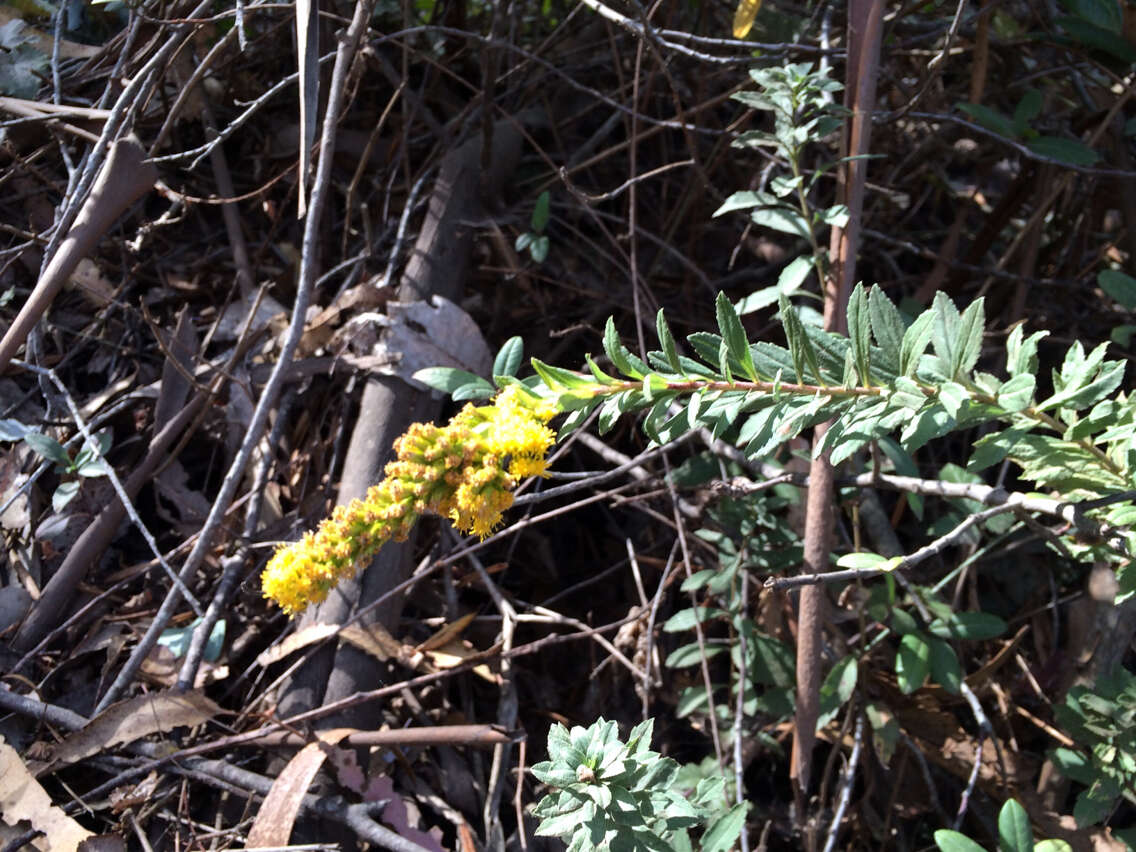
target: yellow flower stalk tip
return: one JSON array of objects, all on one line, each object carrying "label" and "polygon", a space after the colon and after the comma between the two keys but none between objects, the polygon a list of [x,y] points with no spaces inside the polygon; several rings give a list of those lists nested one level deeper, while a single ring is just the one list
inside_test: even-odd
[{"label": "yellow flower stalk tip", "polygon": [[450,519],[459,530],[485,538],[501,521],[504,512],[513,505],[513,491],[521,478],[546,475],[546,454],[556,437],[546,423],[558,413],[554,405],[512,384],[486,406],[467,405],[444,426],[416,423],[394,442],[396,458],[385,467],[385,480],[370,488],[364,498],[339,507],[312,532],[306,533],[300,541],[279,547],[262,572],[262,592],[291,616],[303,611],[309,604],[322,602],[341,580],[354,576],[359,565],[374,555],[387,541],[405,541],[417,519],[428,510]]}]

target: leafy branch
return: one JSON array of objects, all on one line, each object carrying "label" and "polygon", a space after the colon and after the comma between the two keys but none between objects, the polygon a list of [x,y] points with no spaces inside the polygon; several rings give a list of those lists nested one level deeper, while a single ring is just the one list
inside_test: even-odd
[{"label": "leafy branch", "polygon": [[[982,425],[987,431],[974,445],[966,470],[975,473],[1008,459],[1020,466],[1020,477],[1056,494],[1043,511],[1062,515],[1060,505],[1091,501],[1092,522],[1109,535],[1071,540],[1070,550],[1120,563],[1122,599],[1136,591],[1136,573],[1127,567],[1136,542],[1130,529],[1136,518],[1131,495],[1136,448],[1136,406],[1129,395],[1118,391],[1124,376],[1125,362],[1106,360],[1106,343],[1087,353],[1079,342],[1069,347],[1047,393],[1038,385],[1038,347],[1046,332],[1027,335],[1019,325],[1008,335],[1005,346],[1005,379],[978,369],[985,322],[981,298],[960,312],[946,294],[937,294],[931,307],[909,322],[880,288],[857,286],[848,302],[848,336],[827,332],[804,323],[783,293],[779,299],[787,346],[748,340],[736,309],[722,293],[716,303],[718,333],[696,332],[686,339],[697,358],[682,355],[661,310],[655,323],[661,348],[640,359],[623,345],[611,320],[605,330],[604,349],[615,376],[588,357],[586,374],[532,361],[547,393],[562,410],[573,411],[563,431],[573,430],[597,409],[600,432],[605,432],[624,414],[646,411],[642,428],[660,445],[702,426],[733,441],[749,461],[761,460],[809,427],[831,419],[833,423],[813,452],[831,451],[833,463],[843,462],[873,442],[894,433],[906,455],[935,438]],[[1088,529],[1084,512],[1072,515],[1075,534]],[[1024,511],[1038,511],[1026,501],[1017,504]]]}]

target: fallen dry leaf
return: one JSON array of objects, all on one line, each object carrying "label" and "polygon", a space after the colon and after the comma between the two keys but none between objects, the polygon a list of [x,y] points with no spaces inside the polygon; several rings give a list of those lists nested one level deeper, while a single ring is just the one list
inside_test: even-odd
[{"label": "fallen dry leaf", "polygon": [[46,792],[33,777],[15,750],[0,737],[0,818],[12,826],[24,819],[44,834],[32,841],[32,846],[46,852],[76,852],[82,842],[92,834],[54,805]]},{"label": "fallen dry leaf", "polygon": [[291,654],[305,647],[335,635],[339,630],[338,625],[321,623],[308,626],[290,635],[280,642],[269,647],[257,657],[257,664],[262,667],[266,667],[280,661]]},{"label": "fallen dry leaf", "polygon": [[183,693],[161,692],[144,695],[113,705],[86,725],[50,749],[51,760],[35,769],[37,775],[58,766],[72,763],[116,745],[132,742],[158,732],[168,732],[179,727],[199,725],[224,711],[198,690]]},{"label": "fallen dry leaf", "polygon": [[298,752],[286,765],[274,782],[259,811],[249,832],[246,843],[246,847],[280,847],[288,844],[294,823],[308,789],[335,744],[354,730],[344,728],[318,732],[319,741],[310,743]]}]

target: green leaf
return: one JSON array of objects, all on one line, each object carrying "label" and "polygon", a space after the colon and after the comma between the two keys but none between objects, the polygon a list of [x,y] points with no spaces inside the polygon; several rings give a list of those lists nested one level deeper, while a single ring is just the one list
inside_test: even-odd
[{"label": "green leaf", "polygon": [[819,702],[819,712],[816,729],[821,730],[836,716],[842,706],[850,700],[857,684],[858,667],[856,658],[850,655],[839,660],[826,677],[820,689]]},{"label": "green leaf", "polygon": [[434,389],[450,394],[460,388],[470,385],[486,388],[490,393],[494,392],[494,386],[484,379],[468,371],[456,368],[444,367],[432,367],[419,370],[413,374],[412,378]]},{"label": "green leaf", "polygon": [[523,358],[523,339],[519,336],[513,336],[502,345],[495,358],[492,370],[492,376],[508,376],[515,377]]},{"label": "green leaf", "polygon": [[1062,4],[1067,10],[1081,19],[1097,27],[1117,34],[1121,33],[1123,19],[1119,5],[1115,0],[1062,0]]},{"label": "green leaf", "polygon": [[540,193],[534,207],[530,223],[532,230],[538,234],[542,234],[550,219],[550,195],[547,190]]},{"label": "green leaf", "polygon": [[27,431],[24,436],[24,440],[32,450],[42,457],[65,467],[70,465],[71,461],[70,456],[62,445],[54,439],[36,431]]},{"label": "green leaf", "polygon": [[910,633],[901,638],[896,660],[896,672],[899,688],[905,694],[909,694],[921,688],[929,673],[929,662],[930,650],[929,646],[918,634]]},{"label": "green leaf", "polygon": [[936,844],[941,852],[986,852],[983,848],[965,835],[953,830],[941,829],[935,831],[934,838]]},{"label": "green leaf", "polygon": [[747,209],[767,203],[768,196],[760,195],[752,191],[742,191],[731,194],[711,216],[716,217],[738,210]]},{"label": "green leaf", "polygon": [[1015,136],[1022,136],[1029,127],[1030,123],[1039,116],[1043,103],[1042,93],[1034,88],[1030,88],[1025,93],[1015,109],[1013,120]]},{"label": "green leaf", "polygon": [[997,397],[998,405],[1008,412],[1014,413],[1022,411],[1029,407],[1032,402],[1036,383],[1035,377],[1029,373],[1020,373],[1001,385]]},{"label": "green leaf", "polygon": [[789,295],[797,291],[814,269],[814,258],[809,255],[801,255],[786,265],[779,275],[775,291]]},{"label": "green leaf", "polygon": [[790,353],[798,380],[803,382],[812,381],[824,384],[817,361],[815,352],[798,314],[783,293],[780,298],[780,316],[789,346]]},{"label": "green leaf", "polygon": [[1118,270],[1112,269],[1106,269],[1098,273],[1097,280],[1098,286],[1125,308],[1131,310],[1136,309],[1136,279]]},{"label": "green leaf", "polygon": [[744,801],[735,805],[711,823],[702,838],[701,845],[702,852],[729,852],[734,846],[740,836],[745,824],[745,819],[749,803]]},{"label": "green leaf", "polygon": [[884,565],[890,561],[887,557],[869,552],[856,552],[842,555],[837,561],[837,566],[841,568],[861,570],[874,569],[885,570]]},{"label": "green leaf", "polygon": [[1012,139],[1018,135],[1013,120],[1002,114],[981,104],[965,103],[958,103],[957,108],[967,114],[982,126],[1002,136]]},{"label": "green leaf", "polygon": [[606,324],[603,343],[605,352],[617,370],[625,376],[635,379],[642,379],[647,370],[645,365],[628,350],[622,343],[615,325],[613,318],[609,317]]},{"label": "green leaf", "polygon": [[984,298],[978,298],[969,304],[960,319],[958,330],[959,339],[957,345],[955,358],[951,365],[952,369],[951,378],[959,378],[961,374],[969,374],[976,364],[981,353],[982,340],[985,327]]},{"label": "green leaf", "polygon": [[538,235],[532,242],[529,248],[530,255],[535,263],[542,264],[547,258],[550,248],[550,241],[548,236],[544,235]]},{"label": "green leaf", "polygon": [[1093,149],[1081,142],[1076,140],[1050,136],[1042,136],[1029,140],[1026,144],[1029,149],[1040,156],[1059,161],[1070,165],[1087,167],[1095,165],[1100,159],[1100,155]]},{"label": "green leaf", "polygon": [[656,319],[656,328],[658,337],[663,350],[664,356],[672,370],[677,373],[684,373],[680,363],[675,342],[665,318],[663,309],[659,308]]},{"label": "green leaf", "polygon": [[848,333],[851,344],[851,349],[861,384],[867,386],[871,385],[870,376],[871,321],[868,299],[862,284],[858,283],[849,298],[847,311]]},{"label": "green leaf", "polygon": [[936,312],[932,309],[928,309],[921,314],[904,332],[901,344],[899,370],[902,375],[909,377],[914,375],[922,356],[931,340],[934,331],[933,327],[936,317]]},{"label": "green leaf", "polygon": [[727,349],[729,356],[738,362],[747,378],[752,381],[758,380],[754,366],[753,357],[741,322],[731,302],[724,293],[719,292],[716,302],[716,310],[717,320],[722,339]]},{"label": "green leaf", "polygon": [[942,686],[949,692],[953,694],[959,694],[962,678],[962,670],[958,659],[952,647],[941,639],[934,638],[929,641],[930,651],[930,670],[932,680]]},{"label": "green leaf", "polygon": [[81,485],[81,481],[77,479],[73,480],[68,480],[60,483],[55,490],[52,497],[52,504],[53,510],[57,513],[62,512],[66,506],[70,503],[79,492]]},{"label": "green leaf", "polygon": [[959,413],[969,401],[969,395],[964,387],[954,382],[947,382],[940,386],[938,400],[952,418],[958,419]]},{"label": "green leaf", "polygon": [[843,204],[836,204],[824,210],[821,215],[821,220],[823,224],[833,226],[839,228],[844,228],[848,223],[850,216],[849,208]]},{"label": "green leaf", "polygon": [[14,419],[0,419],[0,441],[14,442],[23,439],[32,428]]},{"label": "green leaf", "polygon": [[805,239],[809,239],[811,232],[808,223],[801,213],[791,208],[783,206],[763,207],[753,211],[750,215],[751,221],[755,224]]},{"label": "green leaf", "polygon": [[[165,647],[171,651],[175,658],[182,658],[188,651],[194,632],[202,620],[198,617],[185,627],[167,629],[160,634],[157,643]],[[226,623],[224,619],[218,619],[215,623],[206,642],[203,659],[209,662],[215,662],[220,658],[226,633]]]},{"label": "green leaf", "polygon": [[1054,20],[1077,41],[1087,47],[1100,50],[1126,63],[1136,62],[1136,49],[1118,32],[1103,28],[1076,17],[1062,16]]},{"label": "green leaf", "polygon": [[1033,837],[1028,816],[1023,806],[1014,799],[1008,799],[1001,808],[998,819],[999,845],[1000,852],[1030,852],[1033,848]]},{"label": "green leaf", "polygon": [[1003,634],[1007,628],[1006,622],[1001,618],[991,613],[983,612],[963,612],[954,614],[946,621],[937,619],[929,625],[928,630],[932,635],[944,639],[984,640],[994,638]]},{"label": "green leaf", "polygon": [[873,285],[869,297],[869,311],[873,335],[879,348],[879,356],[890,372],[900,373],[900,356],[905,328],[903,320],[897,308],[878,285]]}]

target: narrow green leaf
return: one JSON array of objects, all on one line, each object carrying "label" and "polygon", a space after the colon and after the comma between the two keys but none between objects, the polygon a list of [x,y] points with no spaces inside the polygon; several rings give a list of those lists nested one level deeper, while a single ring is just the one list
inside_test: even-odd
[{"label": "narrow green leaf", "polygon": [[978,298],[967,306],[960,319],[958,329],[958,337],[955,358],[951,364],[952,370],[951,378],[958,378],[965,374],[969,374],[976,364],[981,353],[982,340],[985,327],[984,298]]},{"label": "narrow green leaf", "polygon": [[936,312],[932,309],[927,309],[905,330],[901,343],[899,371],[902,375],[909,377],[914,375],[920,360],[932,338]]},{"label": "narrow green leaf", "polygon": [[740,364],[744,373],[749,380],[754,381],[758,379],[754,368],[753,359],[745,333],[740,320],[731,302],[724,293],[719,292],[716,302],[716,314],[720,332],[724,343],[730,356]]},{"label": "narrow green leaf", "polygon": [[905,328],[902,317],[895,305],[878,285],[873,285],[869,297],[869,309],[872,331],[880,352],[879,357],[891,372],[902,372],[900,368],[900,356]]},{"label": "narrow green leaf", "polygon": [[929,646],[918,634],[910,633],[901,638],[896,660],[896,673],[899,687],[904,694],[910,694],[922,686],[928,675],[930,650]]},{"label": "narrow green leaf", "polygon": [[605,326],[605,331],[603,343],[605,351],[615,367],[624,375],[636,379],[641,379],[647,371],[646,365],[623,345],[615,326],[613,318],[609,317]]},{"label": "narrow green leaf", "polygon": [[553,390],[573,390],[594,387],[594,383],[588,377],[562,368],[547,364],[536,358],[532,358],[531,363],[534,369],[547,386]]},{"label": "narrow green leaf", "polygon": [[530,222],[530,226],[534,232],[539,234],[543,232],[549,222],[550,214],[550,195],[547,190],[540,193],[534,206]]},{"label": "narrow green leaf", "polygon": [[683,372],[679,359],[675,342],[665,318],[663,309],[659,308],[656,319],[656,329],[665,358],[673,371],[677,373]]},{"label": "narrow green leaf", "polygon": [[1033,836],[1029,818],[1023,806],[1016,799],[1010,799],[1005,802],[1000,811],[998,819],[999,843],[999,852],[1030,852],[1033,848]]},{"label": "narrow green leaf", "polygon": [[787,340],[795,371],[801,382],[811,381],[823,384],[816,356],[800,318],[786,296],[782,294],[780,298],[780,316]]},{"label": "narrow green leaf", "polygon": [[749,806],[748,802],[743,801],[735,805],[724,814],[711,823],[701,840],[701,849],[705,852],[728,852],[734,847],[744,828],[746,814]]},{"label": "narrow green leaf", "polygon": [[861,282],[857,284],[849,298],[847,312],[848,334],[851,344],[851,351],[861,383],[865,386],[870,386],[870,353],[871,341],[870,337],[871,325],[868,297]]}]

